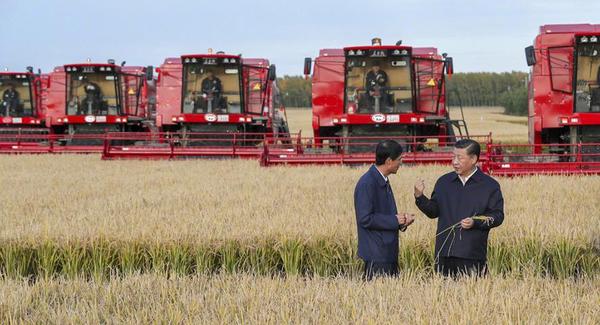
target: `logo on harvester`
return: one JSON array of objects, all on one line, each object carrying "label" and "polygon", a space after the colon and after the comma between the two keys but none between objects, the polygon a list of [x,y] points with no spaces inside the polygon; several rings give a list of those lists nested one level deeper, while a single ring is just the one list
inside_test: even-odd
[{"label": "logo on harvester", "polygon": [[375,114],[371,116],[372,121],[376,123],[381,123],[385,121],[386,119],[385,115],[381,114]]},{"label": "logo on harvester", "polygon": [[91,115],[89,115],[84,117],[85,122],[89,123],[93,123],[96,119],[95,116]]},{"label": "logo on harvester", "polygon": [[214,114],[207,114],[204,116],[206,121],[209,122],[215,122],[217,120],[217,116]]}]

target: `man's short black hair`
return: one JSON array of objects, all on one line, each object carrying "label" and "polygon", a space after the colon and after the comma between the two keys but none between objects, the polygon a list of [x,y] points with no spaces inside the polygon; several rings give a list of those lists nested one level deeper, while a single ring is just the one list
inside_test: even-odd
[{"label": "man's short black hair", "polygon": [[402,149],[401,145],[397,142],[393,140],[386,140],[379,142],[377,146],[375,151],[376,157],[376,162],[375,162],[377,166],[383,165],[388,158],[395,160],[402,154]]},{"label": "man's short black hair", "polygon": [[478,162],[480,156],[481,148],[479,143],[471,139],[461,139],[455,143],[454,147],[460,149],[465,149],[466,147],[466,151],[468,155],[476,155]]}]

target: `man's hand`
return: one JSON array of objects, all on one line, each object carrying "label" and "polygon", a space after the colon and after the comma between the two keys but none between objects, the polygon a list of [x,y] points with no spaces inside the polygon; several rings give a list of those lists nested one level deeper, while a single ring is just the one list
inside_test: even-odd
[{"label": "man's hand", "polygon": [[464,229],[469,229],[473,228],[474,224],[474,219],[470,217],[469,217],[461,220],[461,227]]},{"label": "man's hand", "polygon": [[425,184],[423,179],[419,179],[421,180],[417,180],[414,186],[414,195],[416,199],[422,195],[425,188]]},{"label": "man's hand", "polygon": [[398,222],[401,226],[406,227],[410,226],[413,223],[415,219],[415,215],[413,214],[406,213],[402,213],[396,215]]}]

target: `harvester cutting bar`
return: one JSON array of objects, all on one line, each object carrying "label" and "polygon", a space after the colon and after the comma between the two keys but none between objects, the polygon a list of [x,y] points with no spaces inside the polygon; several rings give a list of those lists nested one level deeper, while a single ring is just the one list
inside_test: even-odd
[{"label": "harvester cutting bar", "polygon": [[516,145],[502,144],[493,144],[489,143],[487,150],[487,160],[483,165],[483,170],[491,175],[498,176],[519,176],[543,174],[553,175],[596,174],[600,174],[600,143],[560,144],[539,144],[535,145],[529,144]]},{"label": "harvester cutting bar", "polygon": [[[452,152],[454,143],[459,139],[467,137],[455,136],[412,136],[378,137],[354,137],[304,138],[297,138],[293,145],[294,151],[282,152],[277,143],[269,143],[264,145],[264,151],[261,161],[261,166],[282,165],[327,164],[369,164],[375,161],[375,148],[378,142],[389,139],[397,140],[403,147],[403,164],[450,164],[453,156]],[[468,137],[483,144],[481,148],[486,148],[487,144],[491,142],[491,134],[480,136],[474,136]],[[485,151],[480,157],[485,160]]]},{"label": "harvester cutting bar", "polygon": [[84,143],[103,143],[104,139],[104,134],[78,134],[74,135],[52,134],[0,134],[0,154],[54,154],[69,153],[78,154],[101,153],[103,149],[102,145],[90,145]]},{"label": "harvester cutting bar", "polygon": [[176,133],[167,132],[163,133],[107,133],[102,154],[102,159],[170,159],[193,158],[260,158],[263,153],[263,145],[277,143],[279,147],[277,153],[294,152],[291,138],[300,136],[295,134],[249,133],[198,133],[184,132]]}]

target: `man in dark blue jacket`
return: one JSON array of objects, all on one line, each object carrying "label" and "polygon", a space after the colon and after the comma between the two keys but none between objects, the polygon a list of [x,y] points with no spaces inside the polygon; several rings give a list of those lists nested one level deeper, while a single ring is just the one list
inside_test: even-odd
[{"label": "man in dark blue jacket", "polygon": [[401,163],[402,148],[396,141],[386,140],[378,144],[376,148],[376,163],[361,177],[356,186],[354,194],[354,199],[358,232],[358,256],[365,261],[364,275],[367,280],[379,275],[388,275],[393,276],[398,274],[399,230],[405,231],[408,226],[414,221],[414,215],[404,213],[398,214],[393,193],[388,180],[388,176],[396,173]]},{"label": "man in dark blue jacket", "polygon": [[417,207],[430,218],[438,218],[435,253],[436,270],[444,275],[456,276],[460,274],[471,273],[482,275],[487,274],[487,247],[489,230],[502,224],[504,217],[503,207],[504,203],[501,190],[497,181],[482,172],[477,168],[480,152],[480,145],[475,141],[466,139],[457,141],[453,153],[453,162],[454,171],[440,177],[436,183],[430,200],[423,194],[425,186],[423,180],[416,181],[414,192]]}]

